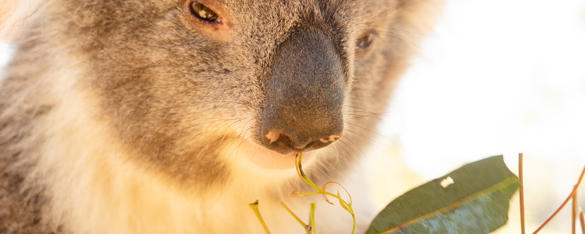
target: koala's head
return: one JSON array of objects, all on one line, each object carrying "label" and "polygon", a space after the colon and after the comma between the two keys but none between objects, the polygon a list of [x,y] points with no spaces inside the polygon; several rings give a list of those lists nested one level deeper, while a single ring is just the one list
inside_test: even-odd
[{"label": "koala's head", "polygon": [[182,180],[215,183],[230,177],[232,161],[244,158],[263,168],[285,162],[288,167],[294,167],[294,151],[314,152],[314,173],[320,171],[330,175],[340,172],[373,136],[379,115],[383,111],[398,75],[402,72],[428,17],[431,1],[411,0],[281,0],[268,1],[248,0],[56,0],[63,3],[53,9],[60,14],[65,40],[75,41],[77,53],[88,62],[88,76],[83,78],[99,95],[105,119],[111,122],[116,135],[137,161],[172,178]]}]

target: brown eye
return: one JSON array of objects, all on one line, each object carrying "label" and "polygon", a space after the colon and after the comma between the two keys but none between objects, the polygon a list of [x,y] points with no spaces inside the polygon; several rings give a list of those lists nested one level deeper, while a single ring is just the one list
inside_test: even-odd
[{"label": "brown eye", "polygon": [[214,0],[184,0],[182,8],[182,22],[190,32],[206,36],[210,39],[220,42],[226,42],[230,41],[232,30],[234,23],[231,19],[229,12],[221,2]]},{"label": "brown eye", "polygon": [[376,35],[376,33],[371,31],[362,35],[356,42],[356,47],[360,50],[365,50],[369,48],[373,43]]},{"label": "brown eye", "polygon": [[200,20],[201,20],[208,23],[220,23],[220,19],[217,13],[212,10],[200,2],[194,1],[190,3],[190,10],[191,14]]}]

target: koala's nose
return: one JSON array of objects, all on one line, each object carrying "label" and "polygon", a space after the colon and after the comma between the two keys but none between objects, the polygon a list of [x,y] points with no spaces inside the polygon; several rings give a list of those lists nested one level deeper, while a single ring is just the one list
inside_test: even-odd
[{"label": "koala's nose", "polygon": [[343,124],[342,108],[344,99],[345,75],[341,59],[331,39],[323,32],[316,30],[309,30],[305,31],[297,31],[281,44],[275,56],[265,87],[265,94],[259,129],[260,142],[268,148],[284,154],[293,151],[317,149],[329,145],[341,137],[343,129]]}]

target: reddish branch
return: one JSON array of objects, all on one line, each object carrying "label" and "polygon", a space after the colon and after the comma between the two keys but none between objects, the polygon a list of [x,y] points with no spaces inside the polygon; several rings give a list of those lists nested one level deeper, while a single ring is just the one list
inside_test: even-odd
[{"label": "reddish branch", "polygon": [[519,155],[519,176],[520,186],[519,190],[520,196],[520,205],[521,225],[521,234],[525,234],[525,215],[524,196],[524,192],[523,173],[523,155],[521,152]]},{"label": "reddish branch", "polygon": [[583,179],[585,175],[585,168],[583,168],[583,170],[580,176],[571,193],[565,200],[557,210],[539,227],[535,230],[533,234],[535,234],[537,233],[549,223],[565,206],[574,196],[576,193],[579,187],[579,186]]},{"label": "reddish branch", "polygon": [[577,196],[578,198],[578,192],[576,192],[573,194],[572,203],[572,223],[571,221],[572,227],[572,234],[575,234],[576,232],[576,224],[578,213],[578,201]]}]

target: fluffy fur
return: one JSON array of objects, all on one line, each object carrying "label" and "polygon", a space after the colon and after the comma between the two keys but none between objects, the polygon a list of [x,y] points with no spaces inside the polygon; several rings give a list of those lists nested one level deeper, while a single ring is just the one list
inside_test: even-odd
[{"label": "fluffy fur", "polygon": [[[45,0],[26,4],[17,17],[23,22],[16,27],[17,52],[0,85],[0,233],[261,233],[262,229],[246,204],[261,200],[261,211],[274,233],[298,233],[303,231],[278,204],[282,199],[300,214],[306,214],[310,198],[289,198],[292,191],[304,188],[292,169],[265,169],[250,161],[242,147],[258,141],[258,116],[263,102],[266,77],[279,46],[293,31],[307,27],[318,28],[329,36],[342,56],[347,86],[343,112],[345,129],[341,140],[323,149],[315,151],[305,171],[319,184],[330,180],[342,181],[375,131],[378,113],[382,113],[398,77],[406,67],[420,37],[428,29],[437,9],[438,1],[406,0],[371,0],[201,1],[207,4],[221,5],[233,24],[228,33],[216,34],[191,23],[183,9],[184,0]],[[317,223],[320,233],[336,233],[351,230],[351,220],[341,209],[331,207],[317,199]],[[355,40],[368,29],[378,31],[376,41],[366,53],[356,53]],[[357,206],[362,231],[368,224],[369,209]]]}]

